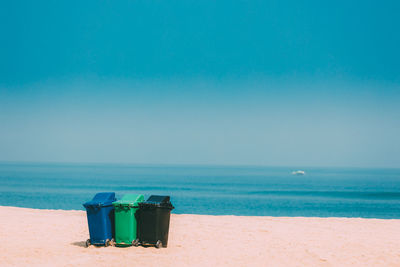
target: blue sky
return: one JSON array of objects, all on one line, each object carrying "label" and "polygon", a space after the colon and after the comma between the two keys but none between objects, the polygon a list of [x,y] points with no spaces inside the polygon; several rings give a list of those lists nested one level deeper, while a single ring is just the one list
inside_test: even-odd
[{"label": "blue sky", "polygon": [[399,16],[400,4],[396,1],[337,1],[330,3],[318,1],[285,1],[108,1],[13,1],[0,4],[0,161],[103,162],[185,164],[240,164],[302,166],[400,167],[400,53]]}]

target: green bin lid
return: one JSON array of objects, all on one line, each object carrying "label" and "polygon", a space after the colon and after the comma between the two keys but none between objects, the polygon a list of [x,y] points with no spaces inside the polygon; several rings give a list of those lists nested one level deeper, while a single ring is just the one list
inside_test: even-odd
[{"label": "green bin lid", "polygon": [[143,195],[135,194],[125,194],[121,199],[117,201],[112,203],[115,206],[129,206],[138,207],[138,203],[142,202],[144,201],[144,197]]}]

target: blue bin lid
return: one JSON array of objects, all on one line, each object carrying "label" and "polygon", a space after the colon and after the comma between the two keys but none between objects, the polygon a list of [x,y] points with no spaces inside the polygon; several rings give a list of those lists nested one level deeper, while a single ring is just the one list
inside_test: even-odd
[{"label": "blue bin lid", "polygon": [[112,202],[116,201],[115,194],[114,192],[100,192],[102,193],[97,193],[92,200],[87,202],[83,204],[84,207],[93,206],[108,206],[112,205]]}]

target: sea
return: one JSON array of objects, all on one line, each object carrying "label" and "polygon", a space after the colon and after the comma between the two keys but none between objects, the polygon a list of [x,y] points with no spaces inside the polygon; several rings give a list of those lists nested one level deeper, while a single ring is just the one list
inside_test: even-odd
[{"label": "sea", "polygon": [[0,163],[0,205],[44,209],[84,210],[83,203],[90,200],[97,192],[115,192],[118,199],[127,193],[142,194],[147,198],[151,195],[169,195],[174,208],[173,213],[182,214],[233,215],[255,216],[314,217],[354,217],[396,219],[400,219],[400,169],[348,168],[302,168],[307,174],[300,176],[291,174],[298,168],[288,167],[225,166],[153,165],[105,164]]}]

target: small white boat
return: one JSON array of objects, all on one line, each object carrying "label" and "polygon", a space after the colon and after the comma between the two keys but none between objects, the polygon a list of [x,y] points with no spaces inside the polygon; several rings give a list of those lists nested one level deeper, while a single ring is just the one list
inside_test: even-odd
[{"label": "small white boat", "polygon": [[299,170],[295,171],[294,172],[293,170],[292,175],[296,175],[300,176],[301,175],[305,175],[306,174],[305,171]]}]

